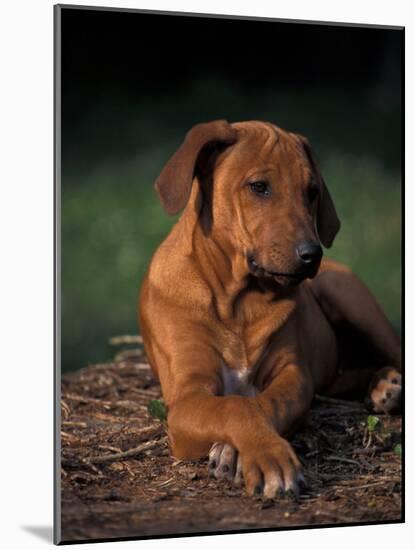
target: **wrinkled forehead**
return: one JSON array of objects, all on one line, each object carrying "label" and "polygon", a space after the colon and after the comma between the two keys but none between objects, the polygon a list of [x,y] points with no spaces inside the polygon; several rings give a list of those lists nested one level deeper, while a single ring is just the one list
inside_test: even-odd
[{"label": "wrinkled forehead", "polygon": [[295,134],[286,131],[272,124],[254,121],[252,122],[235,123],[231,125],[239,132],[236,144],[230,149],[226,164],[230,167],[237,167],[241,173],[251,170],[263,170],[274,171],[278,176],[282,177],[289,174],[291,179],[296,176],[303,181],[308,179],[313,171],[301,141]]}]

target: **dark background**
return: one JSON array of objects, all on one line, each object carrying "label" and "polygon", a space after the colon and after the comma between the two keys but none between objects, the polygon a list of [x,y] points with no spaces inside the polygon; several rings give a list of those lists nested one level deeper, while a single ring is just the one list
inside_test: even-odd
[{"label": "dark background", "polygon": [[222,118],[232,121],[254,119],[269,120],[285,128],[307,135],[313,146],[343,222],[342,231],[328,255],[351,265],[373,290],[398,331],[401,325],[401,173],[403,30],[372,28],[138,13],[63,8],[61,12],[62,35],[62,366],[66,372],[110,357],[113,352],[108,345],[109,336],[136,332],[136,305],[139,285],[154,250],[174,221],[162,212],[151,184],[190,126],[199,122]]}]

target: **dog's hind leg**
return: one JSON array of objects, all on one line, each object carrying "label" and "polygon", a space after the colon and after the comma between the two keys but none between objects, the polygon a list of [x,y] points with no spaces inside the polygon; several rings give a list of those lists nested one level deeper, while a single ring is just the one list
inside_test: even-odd
[{"label": "dog's hind leg", "polygon": [[[401,394],[401,378],[402,360],[401,347],[399,339],[375,298],[363,282],[346,267],[332,261],[325,261],[318,275],[311,283],[312,290],[322,309],[332,325],[339,334],[346,331],[349,335],[355,333],[355,339],[349,339],[347,352],[353,358],[354,375],[345,374],[348,381],[352,383],[355,376],[355,385],[361,384],[363,379],[367,377],[368,369],[372,368],[376,371],[369,385],[369,395],[373,408],[376,412],[389,411],[398,407]],[[370,348],[371,352],[370,360],[362,351],[362,339],[366,342],[365,350]],[[342,387],[340,378],[336,385]]]}]

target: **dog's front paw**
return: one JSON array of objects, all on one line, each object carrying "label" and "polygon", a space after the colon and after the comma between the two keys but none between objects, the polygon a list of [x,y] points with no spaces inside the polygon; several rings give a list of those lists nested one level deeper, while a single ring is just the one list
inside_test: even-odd
[{"label": "dog's front paw", "polygon": [[369,393],[368,406],[373,412],[382,413],[382,412],[387,413],[398,411],[401,406],[402,384],[402,376],[397,370],[391,367],[385,367],[375,374],[369,388]]},{"label": "dog's front paw", "polygon": [[243,476],[248,494],[252,496],[258,496],[262,495],[266,498],[271,499],[285,495],[297,495],[306,485],[301,469],[301,465],[296,455],[288,441],[275,434],[260,445],[253,444],[241,451],[241,457]]},{"label": "dog's front paw", "polygon": [[233,480],[236,485],[242,484],[242,468],[239,454],[235,448],[228,444],[214,443],[211,448],[209,454],[209,461],[208,466],[210,475],[218,479],[224,479]]}]

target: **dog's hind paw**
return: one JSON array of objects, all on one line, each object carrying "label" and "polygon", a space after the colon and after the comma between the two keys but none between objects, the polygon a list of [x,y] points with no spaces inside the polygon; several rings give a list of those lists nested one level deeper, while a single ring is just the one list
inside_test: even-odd
[{"label": "dog's hind paw", "polygon": [[397,370],[392,367],[385,367],[376,373],[370,385],[368,397],[366,403],[369,409],[377,413],[387,413],[399,411],[401,407],[402,383],[402,376]]}]

